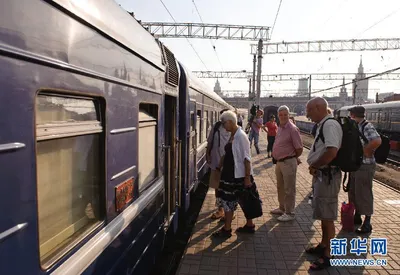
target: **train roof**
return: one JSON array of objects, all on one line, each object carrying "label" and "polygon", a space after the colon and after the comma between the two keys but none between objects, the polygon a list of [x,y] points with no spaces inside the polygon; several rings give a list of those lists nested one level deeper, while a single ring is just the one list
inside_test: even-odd
[{"label": "train roof", "polygon": [[69,0],[51,0],[71,12],[105,34],[121,43],[154,65],[164,70],[164,66],[162,63],[162,52],[155,38],[136,21],[128,12],[123,9],[113,0],[87,0],[83,1]]},{"label": "train roof", "polygon": [[393,102],[378,103],[364,104],[360,105],[356,105],[344,106],[338,109],[339,110],[347,110],[355,106],[363,106],[366,110],[370,109],[389,108],[399,108],[400,106],[400,101],[391,101]]},{"label": "train roof", "polygon": [[211,89],[211,88],[198,78],[180,62],[178,63],[183,67],[184,71],[185,72],[189,87],[190,87],[218,102],[233,109],[234,108],[230,105]]},{"label": "train roof", "polygon": [[[162,52],[156,39],[135,20],[128,12],[123,9],[113,0],[87,0],[83,1],[69,0],[51,0],[87,22],[94,27],[130,49],[140,56],[159,68],[165,71],[165,67],[162,63]],[[185,68],[190,87],[202,93],[224,105],[232,107],[206,85],[192,74],[189,70]]]}]

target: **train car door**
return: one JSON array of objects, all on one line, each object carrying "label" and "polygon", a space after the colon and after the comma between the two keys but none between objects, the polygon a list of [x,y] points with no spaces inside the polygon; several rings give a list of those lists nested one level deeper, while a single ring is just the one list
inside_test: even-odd
[{"label": "train car door", "polygon": [[163,144],[165,160],[165,184],[166,200],[167,206],[166,206],[167,225],[175,224],[173,230],[175,232],[177,228],[177,223],[173,223],[174,218],[176,213],[177,199],[177,185],[178,173],[177,160],[178,141],[176,137],[177,131],[177,99],[172,96],[165,95],[164,110],[165,110],[164,137],[164,144]]},{"label": "train car door", "polygon": [[186,190],[190,191],[193,185],[192,185],[195,180],[196,180],[197,176],[196,159],[197,137],[197,126],[196,128],[197,122],[196,103],[191,101],[190,104],[190,124],[189,145],[189,162],[188,166],[189,172],[189,179],[187,183],[186,182],[187,186]]}]

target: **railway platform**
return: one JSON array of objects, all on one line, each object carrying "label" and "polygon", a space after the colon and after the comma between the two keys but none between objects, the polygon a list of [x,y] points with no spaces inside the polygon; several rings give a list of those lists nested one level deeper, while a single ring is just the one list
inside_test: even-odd
[{"label": "railway platform", "polygon": [[[213,220],[209,217],[215,210],[215,204],[214,189],[209,189],[177,272],[178,275],[201,274],[214,275],[273,274],[400,274],[400,193],[386,186],[376,183],[373,188],[374,194],[374,214],[372,218],[373,231],[371,235],[362,237],[387,239],[387,256],[376,256],[369,253],[364,253],[359,256],[349,253],[351,239],[359,237],[354,233],[343,232],[340,222],[340,213],[335,225],[338,238],[347,238],[347,255],[337,258],[378,259],[387,259],[387,266],[341,267],[333,267],[320,271],[309,271],[309,267],[316,258],[303,252],[310,244],[316,245],[321,238],[320,222],[312,219],[312,208],[308,202],[311,189],[311,177],[308,173],[306,159],[309,151],[305,148],[301,159],[303,163],[299,165],[297,176],[296,209],[295,207],[296,220],[287,222],[280,222],[269,212],[278,206],[275,174],[273,165],[271,160],[266,158],[266,134],[260,134],[261,155],[256,155],[253,148],[253,156],[252,163],[256,181],[263,204],[263,216],[255,220],[256,228],[255,234],[246,234],[234,233],[235,229],[245,223],[244,215],[239,206],[232,227],[232,237],[225,240],[219,240],[211,237],[212,233],[218,230],[223,224],[217,220]],[[338,202],[348,201],[346,193],[341,189]]]}]

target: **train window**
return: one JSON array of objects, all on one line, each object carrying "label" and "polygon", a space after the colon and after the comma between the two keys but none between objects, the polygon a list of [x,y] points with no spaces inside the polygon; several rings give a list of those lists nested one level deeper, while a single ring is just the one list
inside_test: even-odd
[{"label": "train window", "polygon": [[207,111],[207,138],[209,134],[211,129],[212,123],[212,111]]},{"label": "train window", "polygon": [[195,119],[194,113],[192,111],[190,114],[190,132],[194,131]]},{"label": "train window", "polygon": [[216,113],[217,112],[213,111],[213,117],[214,121],[213,119],[213,125],[217,122],[217,118]]},{"label": "train window", "polygon": [[202,126],[202,142],[206,141],[206,140],[208,133],[208,113],[207,111],[203,111]]},{"label": "train window", "polygon": [[201,138],[202,134],[201,129],[201,111],[199,110],[197,110],[197,120],[196,124],[197,134],[196,141],[197,139],[197,147],[201,142]]},{"label": "train window", "polygon": [[192,136],[192,132],[195,131],[194,124],[195,126],[195,115],[193,111],[190,114],[190,130],[191,142],[190,140],[191,144],[191,151],[194,147],[194,146],[197,136],[193,134]]},{"label": "train window", "polygon": [[100,113],[99,102],[93,99],[65,97],[54,95],[39,94],[36,99],[36,125],[37,147],[37,190],[38,212],[39,244],[40,262],[46,268],[82,239],[95,228],[104,217],[101,204],[104,200],[103,190],[104,186],[103,181],[104,149],[104,139]]},{"label": "train window", "polygon": [[382,117],[382,121],[386,122],[388,119],[388,117],[387,112],[383,112],[382,115],[383,119]]},{"label": "train window", "polygon": [[[158,112],[157,109],[157,105],[145,104],[141,104],[139,110],[139,126],[138,147],[139,151],[138,162],[138,172],[139,174],[138,179],[139,191],[140,191],[153,181],[157,176],[157,116]],[[146,108],[152,106],[155,108]]]}]

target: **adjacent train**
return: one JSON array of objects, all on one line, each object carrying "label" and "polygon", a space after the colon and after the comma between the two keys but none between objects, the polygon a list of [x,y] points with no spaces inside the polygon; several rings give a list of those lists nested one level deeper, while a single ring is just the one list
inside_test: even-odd
[{"label": "adjacent train", "polygon": [[166,235],[173,235],[179,225],[177,216],[184,216],[190,204],[190,196],[206,171],[205,151],[207,134],[219,117],[219,110],[232,107],[200,82],[178,61],[170,50],[152,36],[129,14],[111,0],[15,0],[3,2],[0,11],[0,123],[1,127],[0,142],[0,274],[148,274],[162,249]]},{"label": "adjacent train", "polygon": [[[389,137],[392,151],[400,151],[400,101],[395,101],[393,102],[380,103],[366,104],[362,105],[366,110],[366,119],[373,124],[377,131]],[[305,131],[310,132],[314,124],[305,117],[297,117],[297,125],[300,129]],[[351,106],[345,106],[335,110],[334,115],[336,118],[341,117],[346,117],[350,115],[348,110],[356,105]]]},{"label": "adjacent train", "polygon": [[[391,102],[369,104],[362,105],[366,111],[366,119],[373,124],[377,131],[388,136],[390,140],[391,150],[400,151],[400,101],[395,101]],[[340,117],[349,116],[349,109],[354,106],[345,106],[338,109],[334,112],[335,116]]]}]

